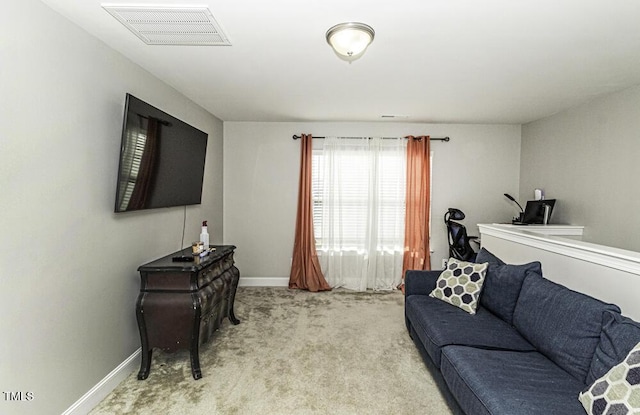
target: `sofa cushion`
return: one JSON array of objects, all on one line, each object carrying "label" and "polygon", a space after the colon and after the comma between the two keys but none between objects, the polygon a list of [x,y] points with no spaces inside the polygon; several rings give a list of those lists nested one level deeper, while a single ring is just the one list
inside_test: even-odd
[{"label": "sofa cushion", "polygon": [[623,316],[618,313],[610,312],[605,312],[603,318],[603,325],[600,340],[595,350],[594,356],[586,381],[587,384],[591,385],[599,378],[606,374],[609,369],[623,360],[634,346],[640,342],[640,323]]},{"label": "sofa cushion", "polygon": [[517,330],[482,307],[478,307],[476,315],[472,315],[437,299],[427,296],[412,295],[405,299],[405,312],[408,323],[413,327],[436,367],[440,367],[440,355],[442,347],[448,345],[466,345],[492,349],[531,351],[536,349],[520,335]]},{"label": "sofa cushion", "polygon": [[618,415],[636,414],[640,412],[640,343],[638,343],[628,354],[622,362],[613,367],[602,377],[596,380],[594,384],[584,393],[580,393],[579,398],[580,401],[589,415],[613,414]]},{"label": "sofa cushion", "polygon": [[620,312],[618,307],[577,292],[538,276],[529,276],[524,281],[516,307],[513,321],[514,325],[523,336],[541,352],[562,368],[584,383],[592,361],[596,347],[600,340],[604,311]]},{"label": "sofa cushion", "polygon": [[577,397],[584,385],[538,352],[521,352],[486,350],[468,347],[448,346],[442,350],[441,372],[449,388],[466,414],[517,415],[547,415],[551,414],[574,415],[584,415],[584,411]]},{"label": "sofa cushion", "polygon": [[475,314],[483,284],[487,267],[487,263],[481,264],[473,263],[450,258],[447,263],[447,267],[439,276],[434,289],[429,295],[439,299],[457,307],[471,314]]},{"label": "sofa cushion", "polygon": [[405,296],[416,295],[428,295],[435,287],[437,279],[442,271],[407,270],[405,274]]},{"label": "sofa cushion", "polygon": [[506,264],[500,259],[484,248],[482,248],[476,258],[476,262],[482,263],[486,261],[489,265],[486,274],[480,304],[487,309],[510,324],[513,322],[513,315],[524,279],[532,272],[541,277],[542,271],[540,262],[534,262],[520,265]]}]

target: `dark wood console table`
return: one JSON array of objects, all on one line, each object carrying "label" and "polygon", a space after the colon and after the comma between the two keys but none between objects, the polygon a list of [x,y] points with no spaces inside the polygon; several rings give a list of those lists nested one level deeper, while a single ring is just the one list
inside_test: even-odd
[{"label": "dark wood console table", "polygon": [[201,258],[196,256],[193,262],[172,262],[174,256],[191,255],[191,247],[182,250],[139,267],[141,286],[136,306],[136,313],[142,347],[142,359],[138,379],[143,380],[149,376],[153,347],[172,352],[181,349],[189,349],[193,379],[202,378],[199,359],[199,346],[208,340],[226,317],[234,324],[241,322],[235,317],[233,308],[236,291],[239,279],[239,271],[234,265],[233,253],[236,247],[232,245],[214,246],[216,250]]}]

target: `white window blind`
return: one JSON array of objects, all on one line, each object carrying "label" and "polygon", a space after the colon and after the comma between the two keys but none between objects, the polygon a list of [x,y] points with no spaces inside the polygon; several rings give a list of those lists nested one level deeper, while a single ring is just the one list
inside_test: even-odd
[{"label": "white window blind", "polygon": [[[402,249],[403,241],[398,242],[398,228],[404,226],[405,203],[404,195],[406,184],[406,160],[404,152],[382,150],[372,162],[372,155],[366,152],[347,149],[329,165],[335,169],[332,173],[334,181],[332,188],[325,188],[327,164],[324,159],[322,144],[314,146],[312,166],[312,184],[314,231],[318,249],[328,248],[330,244],[329,235],[322,235],[328,231],[341,237],[340,250],[355,250],[371,234],[377,237],[376,249],[381,250],[393,250]],[[331,227],[323,224],[323,217],[327,218],[329,214],[323,211],[323,196],[335,192],[340,192],[340,222],[336,221]],[[373,219],[367,217],[366,211],[373,198],[378,209]],[[370,228],[371,220],[375,220],[374,227]]]}]

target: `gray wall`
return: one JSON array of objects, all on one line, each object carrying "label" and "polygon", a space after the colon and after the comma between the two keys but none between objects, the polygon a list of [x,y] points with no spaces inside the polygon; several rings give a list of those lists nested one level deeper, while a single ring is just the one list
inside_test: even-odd
[{"label": "gray wall", "polygon": [[203,203],[187,209],[186,243],[198,238],[200,220],[209,219],[214,242],[222,241],[222,122],[36,0],[10,0],[0,15],[0,149],[0,335],[0,391],[33,392],[34,399],[29,402],[9,402],[0,394],[0,414],[60,414],[140,347],[134,310],[139,281],[136,269],[140,264],[178,249],[182,238],[183,208],[174,208],[115,215],[113,209],[125,92],[131,93],[209,133]]},{"label": "gray wall", "polygon": [[554,198],[558,201],[551,220],[556,223],[567,223],[586,226],[583,240],[609,246],[636,251],[640,251],[640,215],[640,193],[637,188],[640,171],[640,86],[607,96],[598,98],[590,102],[547,118],[522,126],[522,140],[520,200],[532,199],[534,188],[539,187],[545,190],[547,198]]},{"label": "gray wall", "polygon": [[440,268],[441,259],[449,257],[443,216],[449,206],[460,208],[467,214],[466,224],[471,234],[478,235],[477,223],[508,221],[518,211],[501,195],[506,192],[517,194],[519,178],[520,126],[506,125],[465,125],[378,123],[302,123],[224,122],[224,187],[225,191],[224,204],[225,242],[237,245],[236,259],[241,273],[241,283],[256,278],[252,283],[282,283],[289,275],[295,225],[299,167],[299,141],[292,141],[292,134],[311,133],[316,135],[369,136],[397,136],[429,134],[434,137],[451,136],[450,143],[432,142],[434,152],[432,222],[432,268]]}]

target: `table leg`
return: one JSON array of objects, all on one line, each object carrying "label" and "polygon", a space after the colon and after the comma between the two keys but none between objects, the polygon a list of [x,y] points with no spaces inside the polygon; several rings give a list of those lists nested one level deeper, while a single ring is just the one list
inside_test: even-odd
[{"label": "table leg", "polygon": [[150,368],[152,356],[152,349],[148,350],[143,350],[142,352],[141,367],[137,377],[140,381],[148,378],[150,372]]},{"label": "table leg", "polygon": [[240,320],[235,317],[234,311],[234,307],[235,297],[239,280],[239,270],[234,265],[231,269],[232,273],[232,278],[230,290],[229,292],[228,307],[227,313],[232,324],[236,325],[240,323]]}]

